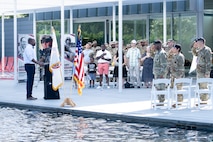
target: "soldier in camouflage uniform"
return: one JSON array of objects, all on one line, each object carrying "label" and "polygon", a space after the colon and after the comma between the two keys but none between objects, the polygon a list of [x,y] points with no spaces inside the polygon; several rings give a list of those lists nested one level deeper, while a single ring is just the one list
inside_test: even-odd
[{"label": "soldier in camouflage uniform", "polygon": [[[177,44],[171,49],[173,54],[172,58],[173,57],[171,61],[171,84],[174,84],[174,79],[177,78],[184,78],[185,76],[185,67],[184,69],[185,58],[183,54],[181,52],[181,45]],[[178,102],[183,102],[183,94],[178,94],[177,98],[178,100]],[[181,84],[177,84],[177,89],[182,89],[182,84],[180,83]],[[175,107],[175,105],[172,106]]]},{"label": "soldier in camouflage uniform", "polygon": [[124,49],[124,54],[126,55],[127,52],[130,47],[131,49],[131,44],[126,44],[126,45]]},{"label": "soldier in camouflage uniform", "polygon": [[140,51],[141,55],[144,55],[146,51],[146,47],[148,46],[148,41],[144,39],[145,40],[141,40],[137,41],[137,47]]},{"label": "soldier in camouflage uniform", "polygon": [[91,50],[92,49],[94,54],[93,55],[92,57],[96,57],[95,56],[98,50],[101,50],[101,47],[97,45],[97,41],[95,39],[92,44]]},{"label": "soldier in camouflage uniform", "polygon": [[[166,53],[162,47],[162,42],[160,40],[156,40],[153,44],[154,44],[155,52],[153,67],[153,72],[155,79],[164,78],[166,78],[167,68],[167,60]],[[166,86],[164,85],[166,84],[160,84],[156,86],[156,89],[159,90],[164,90]],[[163,95],[159,95],[158,98],[159,102],[161,102],[161,103],[165,101],[165,96]]]},{"label": "soldier in camouflage uniform", "polygon": [[113,43],[110,50],[109,50],[113,58],[115,56],[118,50],[118,42],[116,41],[114,42]]},{"label": "soldier in camouflage uniform", "polygon": [[[173,56],[172,50],[173,52],[172,47],[174,47],[175,43],[175,41],[171,39],[170,38],[167,42],[166,46],[163,47],[166,52],[167,56],[167,60],[168,64],[167,65],[167,78],[170,78],[171,76],[171,67]],[[171,89],[173,87],[171,84]]]},{"label": "soldier in camouflage uniform", "polygon": [[[196,39],[192,51],[194,55],[197,55],[197,66],[196,68],[197,78],[209,78],[210,76],[211,67],[212,63],[212,57],[211,53],[212,53],[210,48],[209,47],[205,45],[205,39],[201,37],[201,38]],[[200,97],[201,101],[207,101],[209,99],[209,95],[207,94],[201,94]],[[206,89],[207,87],[207,83],[201,83],[200,85],[199,83],[199,88]]]}]

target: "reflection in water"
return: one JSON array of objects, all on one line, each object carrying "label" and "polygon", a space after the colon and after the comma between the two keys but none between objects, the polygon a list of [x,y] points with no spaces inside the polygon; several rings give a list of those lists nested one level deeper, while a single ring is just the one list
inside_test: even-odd
[{"label": "reflection in water", "polygon": [[213,141],[213,132],[206,132],[191,130],[187,130],[175,128],[153,127],[143,124],[127,123],[119,121],[109,121],[102,119],[87,118],[79,117],[75,117],[67,114],[51,113],[42,113],[35,111],[29,111],[10,108],[0,108],[0,141],[17,142],[33,142],[37,141],[42,142],[168,142],[172,141],[177,142],[206,142]]},{"label": "reflection in water", "polygon": [[79,129],[76,134],[76,137],[80,139],[82,139],[84,137],[83,130],[87,128],[88,128],[88,127],[87,123],[84,122],[84,118],[82,117],[80,117],[78,118],[79,122],[78,126],[77,126]]}]

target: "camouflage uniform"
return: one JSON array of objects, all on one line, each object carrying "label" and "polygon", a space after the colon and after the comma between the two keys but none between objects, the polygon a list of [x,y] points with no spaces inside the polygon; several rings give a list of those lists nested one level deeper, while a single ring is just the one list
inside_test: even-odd
[{"label": "camouflage uniform", "polygon": [[[97,53],[98,50],[101,50],[101,47],[99,46],[95,46],[97,45],[93,46],[90,48],[94,51],[90,54],[90,57],[93,57],[95,60],[95,57]],[[97,60],[93,61],[97,64],[98,63]]]},{"label": "camouflage uniform", "polygon": [[[174,79],[177,78],[184,78],[185,76],[185,70],[184,66],[185,58],[183,54],[181,53],[177,53],[179,54],[173,55],[172,61],[171,59],[171,82],[172,86],[171,84],[172,88],[174,84]],[[183,96],[182,94],[178,94],[178,98],[177,96],[178,102],[182,102],[183,100]],[[179,89],[177,90],[182,89],[182,84],[177,84],[177,89]]]},{"label": "camouflage uniform", "polygon": [[111,54],[113,58],[116,54],[118,50],[117,46],[116,48],[116,43],[118,42],[111,42],[107,48],[105,49],[108,50]]},{"label": "camouflage uniform", "polygon": [[138,45],[137,47],[140,51],[141,55],[144,55],[146,51],[146,47],[148,46],[144,46]]},{"label": "camouflage uniform", "polygon": [[118,48],[114,47],[115,48],[111,48],[111,49],[107,51],[111,51],[110,52],[113,58],[115,56],[118,50]]},{"label": "camouflage uniform", "polygon": [[[167,66],[167,62],[166,53],[162,48],[160,51],[156,51],[154,58],[153,71],[153,72],[155,79],[162,78],[166,78]],[[164,90],[166,86],[164,85],[166,84],[160,84],[155,87],[159,90]],[[159,95],[158,98],[159,102],[164,102],[165,100],[165,96],[163,95]]]},{"label": "camouflage uniform", "polygon": [[171,48],[173,48],[167,45],[163,47],[166,53],[167,59],[167,74],[166,78],[170,78],[171,76],[171,67],[173,56],[173,54]]},{"label": "camouflage uniform", "polygon": [[129,44],[127,44],[125,49],[124,50],[124,54],[125,56],[129,48],[131,48],[131,45]]},{"label": "camouflage uniform", "polygon": [[140,51],[141,55],[144,55],[146,51],[146,49],[148,45],[148,41],[144,39],[137,41],[137,47]]},{"label": "camouflage uniform", "polygon": [[[197,52],[197,66],[196,70],[197,74],[197,78],[206,78],[204,77],[208,76],[210,77],[210,73],[211,69],[212,61],[211,49],[209,47],[205,46],[204,47],[204,48],[198,51]],[[200,99],[203,101],[207,101],[209,99],[209,95],[207,94],[201,94]],[[207,87],[207,83],[201,83],[200,85],[199,83],[199,88],[206,89]]]}]

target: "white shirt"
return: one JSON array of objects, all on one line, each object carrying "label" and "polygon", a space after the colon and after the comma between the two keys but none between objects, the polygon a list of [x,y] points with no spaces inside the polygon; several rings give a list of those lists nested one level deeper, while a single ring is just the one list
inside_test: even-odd
[{"label": "white shirt", "polygon": [[90,57],[89,57],[92,52],[93,54],[93,50],[91,49],[85,49],[84,51],[83,49],[84,58],[84,62],[88,64],[89,62],[90,64]]},{"label": "white shirt", "polygon": [[136,47],[133,48],[133,47],[129,49],[128,50],[126,56],[127,57],[129,61],[129,65],[132,66],[139,66],[139,62],[140,64],[139,60],[141,57],[140,50]]},{"label": "white shirt", "polygon": [[[96,57],[97,57],[101,56],[104,52],[105,53],[107,54],[103,56],[105,57],[103,58],[108,59],[112,59],[111,53],[109,51],[105,50],[104,51],[100,50],[98,52],[97,50]],[[100,58],[98,61],[98,63],[108,63],[111,62]]]},{"label": "white shirt", "polygon": [[33,59],[36,60],[36,56],[35,51],[32,45],[28,44],[27,45],[24,51],[23,55],[24,63],[27,64],[34,64],[36,63],[32,62]]}]

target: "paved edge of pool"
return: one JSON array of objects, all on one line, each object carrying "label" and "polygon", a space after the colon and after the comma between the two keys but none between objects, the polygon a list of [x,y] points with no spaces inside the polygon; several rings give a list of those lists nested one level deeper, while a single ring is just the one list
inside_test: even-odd
[{"label": "paved edge of pool", "polygon": [[38,111],[48,113],[50,112],[55,113],[64,113],[74,115],[72,116],[85,117],[100,118],[105,119],[111,121],[121,120],[122,122],[133,123],[141,123],[153,126],[172,127],[174,127],[189,130],[196,130],[209,131],[213,131],[213,123],[196,122],[188,121],[177,120],[167,119],[156,118],[146,117],[133,116],[118,114],[113,114],[89,111],[77,110],[64,108],[52,107],[40,106],[36,105],[20,104],[16,103],[0,102],[0,106],[3,107],[7,107],[21,109],[29,110],[34,111]]}]

